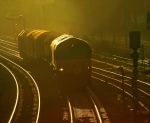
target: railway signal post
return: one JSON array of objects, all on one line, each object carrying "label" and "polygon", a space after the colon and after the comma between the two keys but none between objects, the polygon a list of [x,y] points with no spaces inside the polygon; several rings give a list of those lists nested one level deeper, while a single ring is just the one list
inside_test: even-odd
[{"label": "railway signal post", "polygon": [[130,48],[134,49],[132,50],[134,51],[130,54],[132,59],[133,59],[133,75],[132,79],[133,95],[133,100],[134,110],[134,114],[133,123],[136,123],[137,112],[138,108],[137,110],[138,104],[138,98],[137,87],[137,83],[138,69],[137,70],[138,65],[138,61],[139,53],[137,51],[138,48],[140,48],[140,32],[138,31],[133,31],[129,33]]},{"label": "railway signal post", "polygon": [[147,22],[147,30],[150,31],[150,11],[147,11],[147,20],[146,18]]}]

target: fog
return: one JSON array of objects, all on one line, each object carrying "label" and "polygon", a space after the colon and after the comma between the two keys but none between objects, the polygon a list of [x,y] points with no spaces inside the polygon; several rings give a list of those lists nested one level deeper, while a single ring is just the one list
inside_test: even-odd
[{"label": "fog", "polygon": [[[67,33],[79,36],[90,35],[90,36],[95,35],[108,35],[113,35],[114,31],[120,35],[122,35],[125,31],[125,26],[129,25],[128,26],[128,31],[133,30],[138,27],[142,30],[146,29],[144,26],[140,27],[136,25],[145,24],[146,20],[146,11],[148,8],[148,0],[25,0],[27,1],[19,0],[7,0],[3,1],[1,0],[0,5],[1,9],[0,14],[1,21],[0,26],[0,34],[10,35],[14,33],[18,34],[22,30],[25,28],[34,29],[41,29],[60,32],[63,33]],[[138,19],[139,16],[139,21]]]}]

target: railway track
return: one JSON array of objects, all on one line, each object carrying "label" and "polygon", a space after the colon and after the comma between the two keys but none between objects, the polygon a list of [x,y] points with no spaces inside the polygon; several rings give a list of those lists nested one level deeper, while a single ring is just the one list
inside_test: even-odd
[{"label": "railway track", "polygon": [[9,41],[1,40],[0,38],[0,45],[1,43],[0,48],[0,52],[4,54],[6,54],[10,56],[13,56],[17,58],[22,59],[19,54],[18,47],[16,43],[13,43]]},{"label": "railway track", "polygon": [[[82,95],[84,94],[82,93],[78,94],[78,98],[79,96],[80,100],[84,100],[82,102],[82,104],[78,104],[79,107],[81,107],[82,112],[86,113],[87,112],[86,116],[85,114],[81,114],[81,111],[76,110],[74,106],[72,105],[75,100],[71,98],[74,95],[68,94],[69,96],[67,97],[68,101],[67,102],[69,106],[70,104],[69,115],[70,113],[69,119],[67,115],[66,117],[66,109],[62,108],[64,109],[63,115],[63,119],[64,121],[68,121],[73,123],[73,122],[77,123],[78,122],[86,122],[88,121],[90,123],[90,122],[101,123],[105,122],[109,123],[109,120],[105,110],[102,106],[98,100],[97,98],[97,102],[99,105],[99,107],[95,106],[98,105],[94,103],[94,98],[93,100],[91,95],[90,97],[90,92],[87,94]],[[0,47],[2,48],[2,52],[5,51],[6,54],[7,52],[7,54],[11,52],[12,54],[16,54],[16,52],[12,52],[11,47],[11,45],[9,45],[10,49],[9,50],[8,46],[4,47]],[[84,104],[88,104],[87,105],[89,109],[84,109],[85,107],[82,108],[82,107]],[[82,117],[79,116],[79,113],[76,112],[80,112],[80,115],[82,115]],[[4,48],[8,50],[6,52],[4,49],[3,51]],[[73,110],[70,109],[73,107]],[[69,101],[70,99],[71,101],[71,102]],[[95,119],[95,120],[92,119],[96,118]],[[90,110],[88,111],[85,110]],[[77,98],[77,95],[76,96]],[[92,110],[94,111],[91,111]]]},{"label": "railway track", "polygon": [[68,121],[68,123],[110,123],[109,119],[105,110],[101,103],[94,93],[87,87],[86,90],[82,91],[74,92],[70,93],[66,93],[64,94],[66,98],[68,105],[64,110],[64,117],[63,119]]},{"label": "railway track", "polygon": [[[14,84],[16,84],[16,88],[15,92],[13,91],[9,93],[15,94],[15,98],[16,97],[15,101],[11,102],[14,104],[13,108],[14,106],[13,110],[8,110],[7,108],[8,112],[6,113],[11,112],[9,118],[8,123],[25,122],[27,123],[32,122],[37,123],[39,118],[40,108],[40,95],[38,87],[35,81],[31,75],[27,71],[17,64],[4,57],[0,55],[0,61],[1,61],[0,65],[4,67],[10,74],[13,78]],[[6,110],[4,107],[3,110]],[[10,102],[13,100],[9,100]],[[2,108],[1,111],[2,113]],[[5,113],[4,115],[6,115]],[[4,105],[5,107],[5,104]]]},{"label": "railway track", "polygon": [[[132,90],[133,92],[132,83],[132,78],[124,75],[119,74],[106,70],[100,68],[92,67],[94,69],[93,76],[94,77],[101,80],[102,81],[110,85],[115,87],[120,90],[123,91],[123,87],[124,85],[125,92],[127,95],[133,98],[133,94]],[[146,110],[150,110],[150,94],[149,87],[150,89],[150,84],[149,84],[146,82],[138,80],[137,82],[139,97],[139,103],[144,106]]]},{"label": "railway track", "polygon": [[[122,65],[123,64],[125,66],[126,70],[125,69],[125,74],[123,77],[124,85],[126,90],[125,91],[128,97],[133,98],[132,86],[131,79],[132,74],[132,70],[130,70],[132,63],[131,59],[121,59],[121,57],[116,56],[111,57],[107,56],[110,62],[111,59],[111,63],[108,63],[106,59],[106,56],[101,56],[97,55],[98,57],[99,58],[95,57],[97,59],[92,59],[92,64],[94,65],[92,69],[93,69],[93,74],[92,78],[99,80],[99,82],[103,82],[106,83],[114,88],[120,90],[122,93],[122,75],[120,74],[120,70],[118,70],[118,66]],[[138,80],[138,90],[139,96],[140,98],[139,103],[143,108],[144,106],[144,110],[149,110],[150,103],[149,102],[149,92],[150,94],[148,87],[149,89],[149,85],[147,81],[145,81],[149,79],[148,78],[140,76],[141,79]],[[70,121],[70,117],[68,114],[69,112],[68,108],[64,108],[64,115],[63,113],[64,119],[69,119],[64,121]],[[117,65],[112,65],[112,63],[116,64]],[[128,63],[127,67],[126,64],[126,63]],[[69,97],[68,95],[68,98],[70,101]],[[118,65],[117,67],[115,66]],[[72,118],[75,119],[77,118]],[[74,116],[73,114],[72,116]],[[73,119],[72,121],[74,121]],[[117,60],[118,59],[120,60]]]},{"label": "railway track", "polygon": [[[129,69],[131,69],[133,66],[133,59],[129,58],[125,58],[120,56],[114,55],[107,53],[102,52],[99,54],[94,53],[92,54],[94,59],[106,62],[108,62],[108,61],[112,64],[118,65],[119,66],[123,66]],[[140,58],[139,57],[138,64],[139,64],[138,69],[142,72],[146,69],[144,68],[149,68],[149,60],[150,59],[146,58],[143,60]]]},{"label": "railway track", "polygon": [[5,46],[10,46],[14,48],[15,49],[19,48],[18,47],[18,45],[19,44],[8,41],[0,39],[0,44],[4,45]]}]

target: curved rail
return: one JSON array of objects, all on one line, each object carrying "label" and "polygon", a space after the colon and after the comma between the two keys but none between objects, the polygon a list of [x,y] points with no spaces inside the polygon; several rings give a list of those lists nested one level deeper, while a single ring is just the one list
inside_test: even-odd
[{"label": "curved rail", "polygon": [[40,95],[38,87],[35,81],[31,75],[23,68],[10,60],[0,55],[0,57],[11,63],[16,66],[22,70],[31,78],[34,83],[35,84],[38,95],[38,104],[39,102],[37,115],[35,122],[38,123],[39,116],[40,108]]},{"label": "curved rail", "polygon": [[73,116],[72,111],[73,113],[72,108],[69,98],[65,92],[64,92],[68,102],[68,104],[70,115],[70,123],[73,123]]},{"label": "curved rail", "polygon": [[8,70],[10,69],[8,68],[4,65],[1,63],[0,64],[1,65],[11,74],[15,81],[17,89],[17,94],[14,108],[13,109],[12,113],[9,120],[8,119],[8,123],[12,122],[11,121],[17,106],[19,94],[19,89],[17,81],[15,77],[11,71],[12,70]]}]

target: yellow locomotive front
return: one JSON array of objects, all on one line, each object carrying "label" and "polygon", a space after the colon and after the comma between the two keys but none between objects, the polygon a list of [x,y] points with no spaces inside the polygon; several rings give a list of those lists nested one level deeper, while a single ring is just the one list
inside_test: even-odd
[{"label": "yellow locomotive front", "polygon": [[57,40],[55,40],[53,41],[51,46],[52,52],[52,64],[54,68],[55,74],[54,73],[56,81],[66,90],[77,90],[81,88],[83,88],[90,83],[91,79],[91,49],[87,42],[86,42],[82,40],[68,35],[64,38],[59,38],[58,42]]}]

